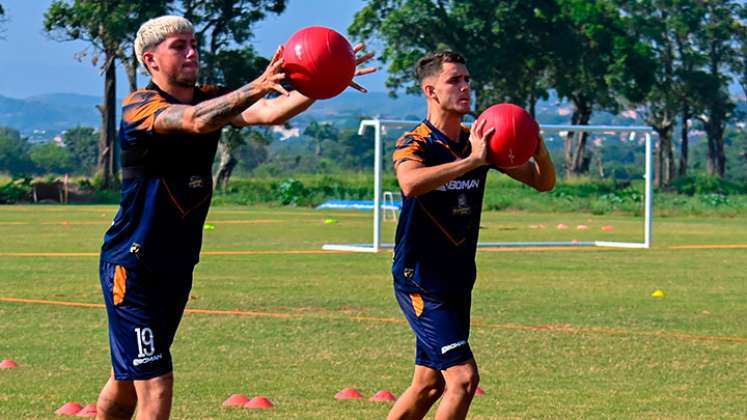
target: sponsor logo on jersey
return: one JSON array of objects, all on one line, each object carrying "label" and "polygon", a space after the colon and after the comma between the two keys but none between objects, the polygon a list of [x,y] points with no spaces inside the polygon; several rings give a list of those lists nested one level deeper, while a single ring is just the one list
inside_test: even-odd
[{"label": "sponsor logo on jersey", "polygon": [[439,191],[464,190],[470,190],[474,189],[479,188],[480,184],[480,179],[468,179],[466,180],[453,180],[435,189]]},{"label": "sponsor logo on jersey", "polygon": [[163,358],[163,355],[159,353],[159,354],[153,356],[141,358],[137,358],[132,361],[133,366],[137,366],[159,360]]},{"label": "sponsor logo on jersey", "polygon": [[441,347],[441,353],[444,354],[456,348],[463,346],[467,344],[466,340],[463,340]]}]

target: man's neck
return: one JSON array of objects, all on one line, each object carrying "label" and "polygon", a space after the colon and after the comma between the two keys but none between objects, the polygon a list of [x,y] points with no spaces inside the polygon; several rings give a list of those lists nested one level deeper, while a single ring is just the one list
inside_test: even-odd
[{"label": "man's neck", "polygon": [[429,107],[428,110],[427,118],[430,123],[450,139],[456,143],[460,142],[462,127],[461,129],[461,124],[463,116],[452,112],[448,112],[436,107]]},{"label": "man's neck", "polygon": [[192,102],[194,94],[194,87],[186,87],[172,83],[157,74],[154,74],[152,80],[160,89],[175,98],[180,102],[184,104],[189,104]]}]

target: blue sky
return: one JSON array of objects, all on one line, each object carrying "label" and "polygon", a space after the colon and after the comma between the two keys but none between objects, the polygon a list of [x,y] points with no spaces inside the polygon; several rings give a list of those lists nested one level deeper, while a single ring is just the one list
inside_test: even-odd
[{"label": "blue sky", "polygon": [[[4,40],[0,40],[0,95],[20,98],[49,93],[75,93],[91,95],[101,95],[103,91],[103,78],[89,61],[79,62],[74,59],[74,54],[86,48],[87,44],[83,42],[59,42],[49,39],[43,30],[43,15],[52,0],[1,0],[9,21],[4,24],[3,32]],[[253,44],[260,54],[268,56],[294,32],[302,27],[314,25],[328,26],[344,34],[354,15],[366,2],[362,0],[289,0],[286,11],[279,16],[272,16],[258,24],[255,30],[256,34]],[[385,72],[380,71],[361,79],[361,83],[373,91],[384,91]],[[126,77],[121,71],[118,75],[118,97],[127,94]],[[146,83],[146,76],[142,75],[138,78],[141,84]]]}]

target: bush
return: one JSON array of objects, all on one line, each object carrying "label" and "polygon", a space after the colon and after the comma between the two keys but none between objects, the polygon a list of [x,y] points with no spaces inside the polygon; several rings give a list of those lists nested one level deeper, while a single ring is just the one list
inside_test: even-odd
[{"label": "bush", "polygon": [[673,182],[672,186],[676,192],[692,196],[698,194],[721,194],[725,195],[736,194],[742,194],[747,193],[747,188],[743,185],[732,182],[713,176],[691,176],[677,179]]},{"label": "bush", "polygon": [[23,201],[30,201],[32,192],[31,178],[27,177],[15,178],[6,184],[0,186],[0,204],[11,204]]}]

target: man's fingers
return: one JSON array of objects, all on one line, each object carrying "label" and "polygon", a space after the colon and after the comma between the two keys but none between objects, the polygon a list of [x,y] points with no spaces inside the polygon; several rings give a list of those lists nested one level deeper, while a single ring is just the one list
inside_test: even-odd
[{"label": "man's fingers", "polygon": [[357,53],[358,52],[362,50],[365,47],[363,43],[358,43],[353,47],[353,51]]},{"label": "man's fingers", "polygon": [[289,96],[291,94],[281,85],[276,83],[276,84],[271,85],[271,88],[276,91],[285,96]]},{"label": "man's fingers", "polygon": [[485,119],[473,125],[473,133],[479,137],[482,137],[482,131],[487,121],[486,119]]},{"label": "man's fingers", "polygon": [[491,136],[495,131],[495,127],[491,127],[491,128],[487,130],[488,131],[484,133],[482,137],[485,140],[489,139]]},{"label": "man's fingers", "polygon": [[358,69],[355,71],[354,76],[359,76],[372,73],[378,70],[374,67],[367,67],[369,68]]},{"label": "man's fingers", "polygon": [[376,55],[372,52],[370,52],[360,57],[356,58],[356,66],[361,64],[373,58]]},{"label": "man's fingers", "polygon": [[277,49],[273,56],[271,61],[275,61],[282,57],[284,49],[283,45],[280,45]]},{"label": "man's fingers", "polygon": [[368,92],[367,89],[354,81],[351,81],[349,85],[350,86],[355,89],[363,93],[367,93]]}]

